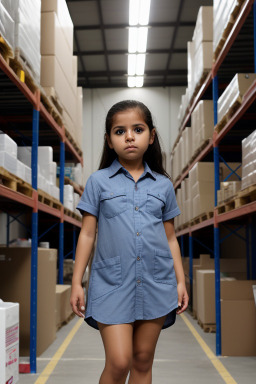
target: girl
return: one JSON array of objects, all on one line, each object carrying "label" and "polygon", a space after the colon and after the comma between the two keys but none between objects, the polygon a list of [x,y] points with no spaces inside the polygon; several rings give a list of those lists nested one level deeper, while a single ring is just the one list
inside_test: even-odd
[{"label": "girl", "polygon": [[[188,298],[179,247],[174,230],[174,217],[181,213],[176,202],[173,186],[168,175],[163,168],[161,150],[156,130],[153,125],[151,114],[147,107],[140,102],[129,100],[116,103],[107,113],[105,140],[99,169],[90,176],[86,184],[84,192],[77,207],[83,214],[82,228],[78,240],[70,301],[74,313],[81,317],[91,326],[99,330],[104,344],[106,359],[104,368],[98,384],[124,384],[130,371],[128,384],[148,384],[152,382],[152,367],[156,344],[161,330],[174,324],[177,314],[181,313],[187,308]],[[97,245],[92,265],[85,311],[84,293],[81,282],[95,239],[97,220],[98,224]]]}]

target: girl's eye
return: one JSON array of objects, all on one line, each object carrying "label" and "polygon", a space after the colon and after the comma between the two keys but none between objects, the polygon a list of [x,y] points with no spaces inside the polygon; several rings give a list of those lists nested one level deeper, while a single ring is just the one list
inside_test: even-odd
[{"label": "girl's eye", "polygon": [[139,127],[136,127],[135,130],[140,133],[141,131],[142,133],[143,129]]},{"label": "girl's eye", "polygon": [[122,129],[118,129],[115,133],[115,134],[120,135],[125,131]]}]

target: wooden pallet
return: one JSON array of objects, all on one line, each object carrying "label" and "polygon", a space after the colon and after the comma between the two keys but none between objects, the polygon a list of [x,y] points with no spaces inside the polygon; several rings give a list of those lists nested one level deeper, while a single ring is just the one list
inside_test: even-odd
[{"label": "wooden pallet", "polygon": [[202,323],[199,319],[197,321],[200,326],[204,331],[204,332],[211,333],[216,333],[216,326],[215,322],[214,324],[206,324]]},{"label": "wooden pallet", "polygon": [[45,88],[40,87],[41,97],[41,99],[42,103],[48,112],[53,118],[57,124],[61,127],[63,126],[63,124],[62,113],[57,109],[55,105],[52,101],[50,97],[48,97],[44,89]]},{"label": "wooden pallet", "polygon": [[46,95],[52,102],[59,113],[62,117],[63,112],[63,108],[61,103],[58,97],[54,88],[55,87],[45,87],[43,88]]},{"label": "wooden pallet", "polygon": [[206,79],[209,73],[209,71],[204,70],[204,71],[194,90],[191,100],[191,104],[192,104],[194,99],[197,95],[199,91]]},{"label": "wooden pallet", "polygon": [[220,214],[231,211],[231,210],[239,208],[242,206],[250,203],[256,201],[256,185],[253,185],[243,190],[238,192],[237,194],[217,207],[218,214]]},{"label": "wooden pallet", "polygon": [[216,133],[220,133],[223,128],[225,127],[228,122],[232,117],[240,106],[242,102],[242,96],[241,98],[240,94],[234,103],[229,109],[227,113],[216,126],[215,129],[218,132]]},{"label": "wooden pallet", "polygon": [[206,148],[210,141],[210,139],[208,139],[204,141],[201,145],[196,151],[192,157],[191,158],[189,162],[189,165],[191,165],[201,152]]},{"label": "wooden pallet", "polygon": [[22,82],[26,84],[33,94],[39,87],[39,85],[35,79],[35,76],[33,72],[33,68],[32,70],[29,65],[21,55],[19,50],[15,50],[15,57],[9,59],[9,65],[16,74],[20,80]]},{"label": "wooden pallet", "polygon": [[56,199],[52,196],[40,189],[38,189],[38,201],[51,207],[56,209],[61,210],[62,205],[60,201]]},{"label": "wooden pallet", "polygon": [[57,331],[62,327],[67,324],[76,316],[74,312],[72,312],[68,317],[67,319],[66,319],[62,322],[58,324],[57,323],[56,330]]},{"label": "wooden pallet", "polygon": [[15,175],[11,173],[4,168],[0,166],[0,184],[1,184],[13,190],[21,193],[27,196],[32,197],[33,191],[33,189],[31,185]]},{"label": "wooden pallet", "polygon": [[7,64],[9,64],[9,59],[14,57],[14,54],[12,49],[4,38],[0,35],[0,53],[2,57],[3,57]]},{"label": "wooden pallet", "polygon": [[209,219],[213,217],[213,211],[209,211],[211,212],[208,212],[201,214],[192,220],[190,221],[190,225],[192,226],[200,223]]},{"label": "wooden pallet", "polygon": [[75,140],[68,130],[65,127],[65,135],[71,143],[77,152],[78,152],[79,156],[82,156],[82,152],[81,148],[80,148]]}]

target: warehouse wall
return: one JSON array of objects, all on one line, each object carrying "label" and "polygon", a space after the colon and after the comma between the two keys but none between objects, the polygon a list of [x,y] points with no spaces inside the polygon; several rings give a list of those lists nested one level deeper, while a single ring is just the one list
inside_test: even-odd
[{"label": "warehouse wall", "polygon": [[170,174],[170,151],[177,136],[178,130],[177,115],[178,115],[181,96],[184,92],[184,87],[173,87],[157,88],[138,88],[126,89],[122,88],[112,89],[85,89],[83,98],[84,102],[84,116],[83,120],[84,124],[83,135],[84,169],[85,182],[91,173],[97,170],[99,166],[103,145],[105,117],[111,106],[117,102],[126,99],[134,99],[143,102],[150,110],[152,114],[154,123],[160,136],[160,142],[163,150],[166,154],[166,170]]}]

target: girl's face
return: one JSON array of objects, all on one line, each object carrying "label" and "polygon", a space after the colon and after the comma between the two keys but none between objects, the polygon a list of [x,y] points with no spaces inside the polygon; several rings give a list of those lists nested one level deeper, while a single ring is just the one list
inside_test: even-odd
[{"label": "girl's face", "polygon": [[142,115],[141,111],[137,108],[135,109],[129,109],[122,112],[118,112],[113,118],[113,122],[110,133],[110,138],[107,134],[107,141],[110,148],[115,150],[119,158],[126,161],[133,160],[142,160],[143,156],[147,149],[149,145],[153,143],[155,134],[155,129],[150,130],[148,126],[145,122]]}]

